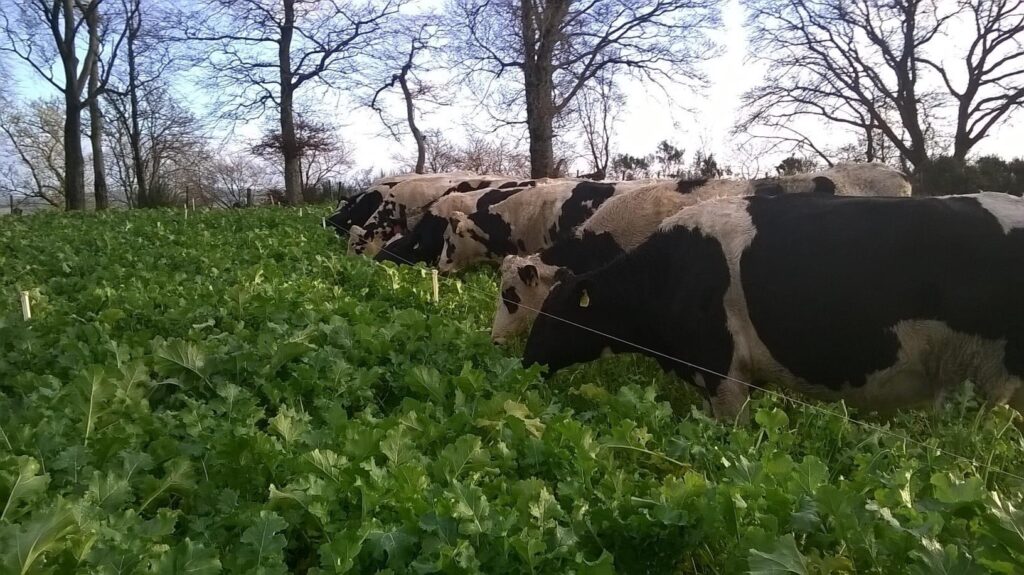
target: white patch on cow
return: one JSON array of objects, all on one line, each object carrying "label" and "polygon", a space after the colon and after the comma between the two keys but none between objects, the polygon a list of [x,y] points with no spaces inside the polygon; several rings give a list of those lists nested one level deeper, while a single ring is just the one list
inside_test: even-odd
[{"label": "white patch on cow", "polygon": [[983,192],[969,196],[976,199],[984,209],[990,212],[999,222],[1006,234],[1015,229],[1024,228],[1024,199],[999,192]]},{"label": "white patch on cow", "polygon": [[801,390],[826,399],[842,398],[853,406],[885,411],[891,409],[939,404],[947,393],[969,380],[974,383],[980,395],[991,403],[1002,404],[1012,400],[1015,394],[1019,394],[1024,383],[1020,378],[1010,374],[1005,367],[1005,340],[993,340],[952,330],[946,323],[934,320],[908,320],[900,322],[891,328],[898,338],[900,346],[897,361],[891,366],[868,375],[866,385],[859,387],[846,386],[839,392],[824,391],[821,387],[800,386]]},{"label": "white patch on cow", "polygon": [[[493,342],[504,341],[513,336],[525,333],[537,315],[554,283],[554,276],[559,268],[544,264],[536,254],[528,256],[507,256],[502,262],[500,269],[501,279],[496,310],[492,325],[491,336]],[[520,278],[519,271],[527,265],[534,265],[537,269],[538,275],[533,285],[528,285]],[[520,299],[516,312],[510,312],[502,299],[505,292],[511,288]]]},{"label": "white patch on cow", "polygon": [[[701,203],[681,211],[665,220],[661,226],[661,230],[670,230],[679,226],[698,231],[704,235],[715,239],[721,244],[730,274],[730,283],[723,298],[727,316],[727,327],[733,340],[734,352],[729,371],[726,375],[738,381],[752,382],[759,366],[777,365],[754,329],[750,319],[740,278],[740,257],[756,236],[756,230],[747,209],[747,200],[742,197],[727,197]],[[712,407],[717,418],[737,418],[744,408],[750,390],[746,386],[726,379],[720,384],[712,401]]]},{"label": "white patch on cow", "polygon": [[587,230],[596,234],[609,233],[619,247],[626,251],[631,251],[645,241],[657,228],[661,221],[683,208],[693,204],[690,194],[684,195],[675,191],[675,180],[649,185],[614,196],[602,204],[587,221],[576,230],[576,237],[582,237]]}]

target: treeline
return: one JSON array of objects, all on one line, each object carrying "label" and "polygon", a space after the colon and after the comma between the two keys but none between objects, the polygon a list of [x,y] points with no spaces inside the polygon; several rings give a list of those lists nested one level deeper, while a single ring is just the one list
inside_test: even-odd
[{"label": "treeline", "polygon": [[[326,183],[352,173],[352,143],[342,138],[350,109],[363,108],[376,114],[383,133],[407,144],[392,158],[416,172],[470,168],[533,176],[637,177],[668,172],[658,154],[638,156],[615,152],[616,128],[629,106],[623,86],[637,80],[667,97],[697,92],[708,84],[704,63],[721,52],[709,33],[721,27],[722,0],[567,0],[559,2],[522,2],[515,0],[453,0],[442,5],[424,0],[205,0],[84,0],[73,2],[0,0],[0,50],[4,55],[0,93],[1,191],[69,209],[104,208],[112,202],[135,208],[179,202],[184,195],[231,206],[252,190],[294,204],[319,198]],[[959,172],[970,176],[977,146],[1004,125],[1024,104],[1024,0],[744,0],[750,55],[768,69],[764,78],[744,96],[734,130],[733,171],[743,176],[761,175],[773,167],[759,165],[764,157],[794,156],[822,163],[854,160],[887,162],[930,182],[923,172],[951,157]],[[479,134],[498,132],[507,137],[456,138],[453,125],[430,125],[430,112],[458,104],[484,120]],[[698,158],[683,133],[687,173],[719,176],[730,171],[707,149]],[[54,97],[19,102],[9,88],[14,84],[49,88]],[[259,136],[239,137],[241,126],[260,126]]]}]

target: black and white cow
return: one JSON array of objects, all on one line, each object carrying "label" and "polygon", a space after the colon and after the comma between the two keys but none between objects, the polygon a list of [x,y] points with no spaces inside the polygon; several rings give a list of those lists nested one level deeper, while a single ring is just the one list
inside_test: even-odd
[{"label": "black and white cow", "polygon": [[970,379],[988,401],[1024,410],[1024,306],[1018,304],[1024,285],[1024,200],[998,192],[942,198],[854,198],[805,194],[713,200],[683,210],[668,219],[645,244],[600,269],[578,276],[565,275],[553,288],[527,340],[524,364],[546,364],[551,372],[599,357],[603,351],[639,351],[654,356],[663,368],[693,381],[705,392],[716,417],[738,416],[750,390],[743,383],[775,382],[824,399],[842,399],[855,406],[876,410],[919,406],[940,400],[946,391]]},{"label": "black and white cow", "polygon": [[715,198],[749,195],[773,196],[790,193],[815,193],[829,195],[881,196],[910,196],[909,179],[899,171],[880,163],[846,163],[815,173],[750,181],[732,179],[657,181],[637,191],[615,197],[604,204],[579,228],[574,236],[558,242],[537,254],[506,257],[501,266],[501,282],[497,306],[491,332],[492,340],[499,345],[511,337],[525,332],[551,288],[556,271],[563,267],[574,273],[587,272],[609,262],[615,257],[638,246],[654,232],[663,219],[686,207]]},{"label": "black and white cow", "polygon": [[588,219],[603,203],[614,196],[649,184],[649,182],[619,182],[557,181],[513,196],[486,209],[469,214],[455,211],[449,219],[449,227],[445,230],[444,247],[438,263],[439,270],[446,273],[462,270],[477,262],[485,261],[500,262],[506,255],[535,253],[573,234],[578,226]]},{"label": "black and white cow", "polygon": [[468,192],[449,193],[435,200],[429,205],[420,219],[407,233],[397,236],[385,245],[374,258],[379,261],[391,261],[398,264],[407,264],[426,263],[434,266],[440,257],[444,243],[444,234],[449,225],[449,217],[455,212],[472,213],[489,207],[535,185],[534,181],[506,183],[496,188],[489,188]]},{"label": "black and white cow", "polygon": [[699,195],[690,190],[681,194],[674,182],[666,181],[618,195],[608,200],[571,236],[555,243],[536,254],[506,256],[500,266],[501,281],[496,311],[491,330],[492,341],[501,344],[511,337],[525,332],[550,290],[558,269],[565,268],[577,274],[595,269],[638,246],[651,235],[665,218],[696,202]]},{"label": "black and white cow", "polygon": [[350,236],[350,231],[353,226],[359,227],[364,225],[377,210],[380,206],[389,190],[401,182],[417,177],[416,173],[378,179],[371,183],[367,189],[347,198],[340,200],[334,212],[325,218],[325,222],[333,228],[341,238],[348,240]]},{"label": "black and white cow", "polygon": [[461,172],[452,174],[431,174],[394,186],[385,197],[378,209],[363,227],[353,228],[353,235],[350,244],[350,252],[369,256],[373,256],[388,242],[397,236],[405,233],[418,222],[425,212],[426,206],[438,198],[448,194],[465,192],[504,185],[519,187],[520,180],[503,176],[481,175]]}]

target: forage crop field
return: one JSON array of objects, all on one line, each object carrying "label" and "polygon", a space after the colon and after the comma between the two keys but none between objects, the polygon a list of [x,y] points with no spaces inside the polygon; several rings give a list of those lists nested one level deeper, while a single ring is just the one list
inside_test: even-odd
[{"label": "forage crop field", "polygon": [[[179,211],[52,215],[0,219],[0,574],[431,573],[797,573],[1024,573],[1024,438],[1009,409],[982,410],[967,390],[938,412],[880,420],[822,403],[838,416],[762,394],[751,403],[751,423],[723,426],[700,415],[692,395],[646,360],[622,356],[566,372],[549,381],[520,365],[513,349],[492,347],[487,334],[496,291],[494,276],[486,270],[442,282],[440,304],[430,302],[430,273],[347,257],[336,236],[320,228],[319,214],[279,208],[183,214]],[[31,291],[33,319],[23,322],[18,298],[21,290]],[[845,418],[870,419],[868,428]]]}]

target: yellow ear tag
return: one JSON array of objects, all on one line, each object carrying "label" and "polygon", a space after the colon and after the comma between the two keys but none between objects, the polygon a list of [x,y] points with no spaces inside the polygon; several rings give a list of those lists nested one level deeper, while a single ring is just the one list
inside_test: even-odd
[{"label": "yellow ear tag", "polygon": [[579,302],[579,306],[583,308],[589,307],[590,303],[590,298],[588,293],[585,289],[582,294]]}]

